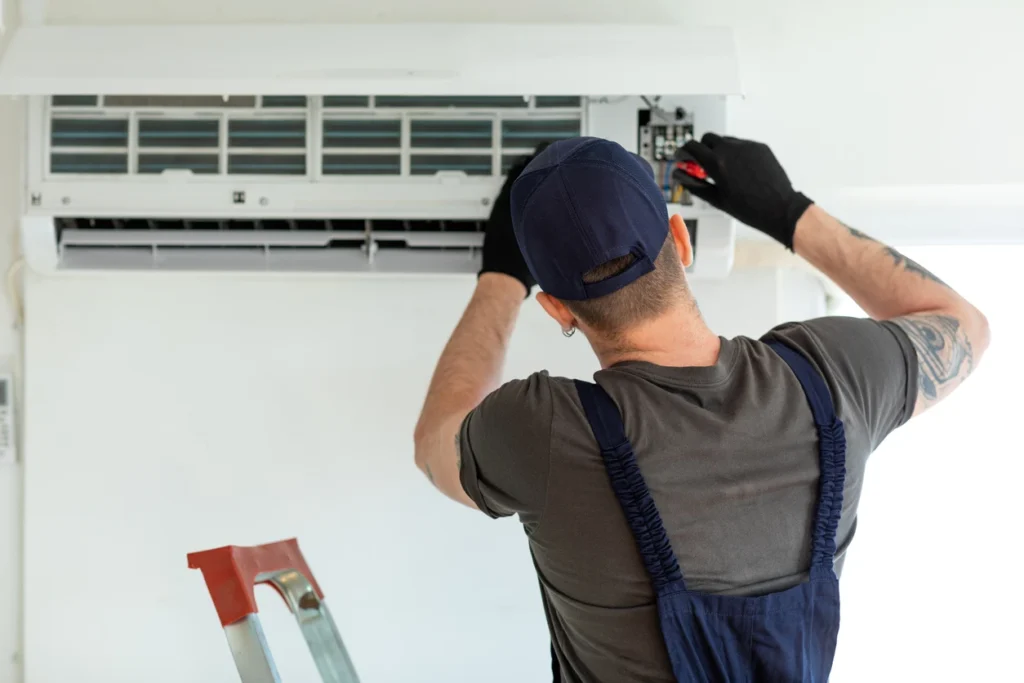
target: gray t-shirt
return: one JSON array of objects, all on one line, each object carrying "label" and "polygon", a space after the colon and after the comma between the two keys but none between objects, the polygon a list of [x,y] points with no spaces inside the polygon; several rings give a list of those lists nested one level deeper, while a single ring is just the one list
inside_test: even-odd
[{"label": "gray t-shirt", "polygon": [[[762,342],[742,337],[722,340],[719,360],[711,367],[665,367],[630,361],[596,373],[596,379],[618,405],[642,472],[661,515],[690,590],[720,594],[755,595],[783,590],[807,580],[819,472],[816,430],[802,388],[786,364]],[[461,429],[462,485],[481,510],[494,518],[518,514],[528,536],[553,645],[565,682],[674,681],[660,632],[654,595],[624,516],[610,486],[601,457],[572,381],[542,372],[501,386],[468,416]],[[906,334],[895,324],[850,318],[831,317],[780,326],[764,336],[784,341],[804,353],[825,377],[847,431],[847,471],[835,569],[841,573],[844,555],[853,537],[866,460],[887,435],[911,417],[917,392],[917,356]]]}]

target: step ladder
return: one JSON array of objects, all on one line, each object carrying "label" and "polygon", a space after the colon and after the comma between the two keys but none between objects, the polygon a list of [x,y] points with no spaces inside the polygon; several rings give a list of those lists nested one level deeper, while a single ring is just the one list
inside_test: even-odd
[{"label": "step ladder", "polygon": [[228,546],[187,554],[189,568],[201,570],[227,638],[242,683],[281,683],[257,614],[254,586],[262,583],[269,584],[278,592],[294,615],[324,683],[359,683],[358,677],[323,598],[323,594],[299,549],[296,538],[257,546]]}]

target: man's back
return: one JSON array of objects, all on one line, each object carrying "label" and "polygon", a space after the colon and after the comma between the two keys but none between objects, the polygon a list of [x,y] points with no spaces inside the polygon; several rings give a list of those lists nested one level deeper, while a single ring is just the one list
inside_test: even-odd
[{"label": "man's back", "polygon": [[[817,436],[803,392],[788,367],[763,343],[742,337],[722,342],[718,362],[714,366],[673,368],[629,361],[598,373],[597,379],[618,405],[639,463],[692,591],[754,596],[779,591],[807,580],[810,556],[811,529],[819,476]],[[528,532],[556,652],[566,681],[673,681],[660,633],[654,595],[571,380],[539,373],[524,381],[509,383],[485,401],[463,426],[463,487],[481,509],[496,516],[518,513]],[[863,320],[827,318],[779,328],[769,335],[802,350],[827,379],[847,435],[847,471],[843,513],[838,532],[837,573],[854,530],[866,457],[888,433],[911,417],[916,396],[916,360],[910,341],[898,326]]]},{"label": "man's back", "polygon": [[[875,320],[825,318],[775,329],[775,353],[749,339],[722,340],[704,322],[685,275],[695,256],[689,230],[680,214],[669,216],[651,167],[614,142],[585,138],[554,142],[506,180],[487,225],[479,285],[437,365],[415,434],[416,463],[435,486],[451,498],[496,517],[518,514],[526,528],[543,590],[551,636],[564,680],[585,681],[671,681],[665,641],[677,680],[828,680],[840,618],[834,562],[852,540],[866,457],[891,430],[948,396],[972,373],[990,341],[985,315],[916,262],[835,219],[795,188],[767,145],[708,133],[683,147],[704,173],[683,181],[695,196],[790,248],[842,288]],[[586,388],[588,422],[571,383],[541,375],[500,386],[501,369],[520,305],[536,284],[537,300],[565,336],[582,331],[602,366],[598,387]],[[841,463],[846,467],[843,510],[833,510]],[[811,524],[820,467],[828,473],[819,496],[821,515]],[[806,583],[813,526],[816,530],[815,579]],[[652,569],[646,577],[624,511]],[[749,629],[736,618],[735,605],[757,622]],[[669,544],[692,593],[683,588]],[[733,599],[698,591],[758,596]]]}]

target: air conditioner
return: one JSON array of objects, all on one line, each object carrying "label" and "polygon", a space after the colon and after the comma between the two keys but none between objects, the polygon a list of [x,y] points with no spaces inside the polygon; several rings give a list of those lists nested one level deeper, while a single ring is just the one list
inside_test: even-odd
[{"label": "air conditioner", "polygon": [[124,269],[427,272],[474,272],[478,267],[483,225],[507,167],[542,141],[588,134],[613,139],[647,157],[664,183],[670,210],[684,216],[695,242],[694,277],[724,277],[731,268],[736,229],[725,215],[671,187],[667,180],[675,146],[707,129],[724,130],[727,96],[738,92],[735,50],[727,30],[685,30],[672,26],[532,25],[426,25],[316,26],[39,27],[19,29],[0,62],[0,93],[28,96],[29,129],[23,246],[28,265],[41,272]]}]

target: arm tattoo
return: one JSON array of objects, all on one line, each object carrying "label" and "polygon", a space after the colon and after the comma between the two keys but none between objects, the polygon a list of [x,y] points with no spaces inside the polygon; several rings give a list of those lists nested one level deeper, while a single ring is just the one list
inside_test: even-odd
[{"label": "arm tattoo", "polygon": [[883,247],[888,255],[892,258],[896,267],[920,276],[925,279],[930,280],[938,284],[948,287],[942,280],[913,260],[903,255],[896,249],[883,244],[866,234],[844,223],[841,223],[849,232],[853,236],[859,239],[871,241]]},{"label": "arm tattoo", "polygon": [[424,463],[425,472],[427,477],[431,484],[435,484],[434,477],[429,464]]},{"label": "arm tattoo", "polygon": [[948,287],[946,283],[919,264],[913,260],[903,255],[895,249],[887,246],[885,251],[894,259],[894,264],[898,267],[902,266],[904,270],[918,275],[941,285]]},{"label": "arm tattoo", "polygon": [[875,240],[865,233],[850,226],[844,223],[840,222],[840,224],[848,230],[851,235],[859,239],[873,241],[878,242]]},{"label": "arm tattoo", "polygon": [[933,404],[972,372],[974,364],[974,356],[971,344],[958,319],[950,315],[932,314],[899,318],[894,320],[908,335],[917,352],[919,369],[918,373],[919,401],[923,400],[925,405]]}]

